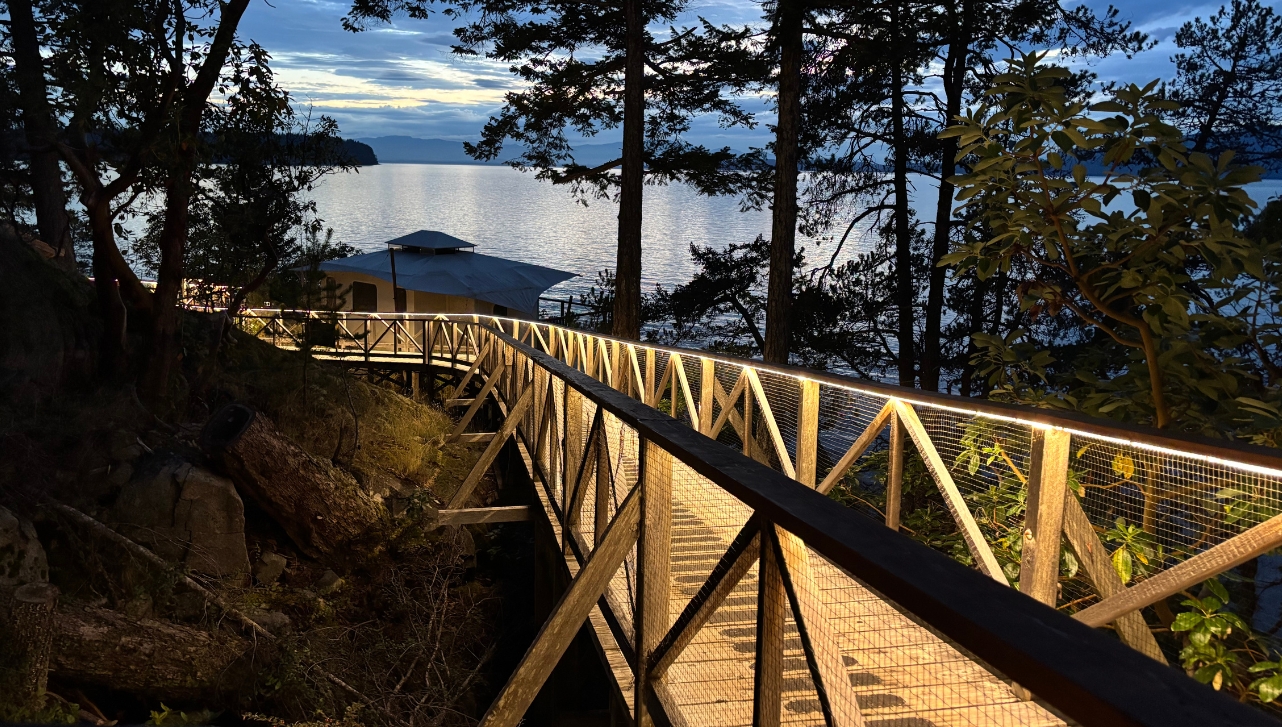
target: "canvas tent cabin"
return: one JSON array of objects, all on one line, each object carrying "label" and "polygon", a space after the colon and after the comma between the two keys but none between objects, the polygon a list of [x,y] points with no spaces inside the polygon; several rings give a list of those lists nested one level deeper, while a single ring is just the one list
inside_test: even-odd
[{"label": "canvas tent cabin", "polygon": [[344,291],[344,300],[337,307],[342,310],[381,312],[472,313],[537,318],[539,296],[550,287],[576,275],[568,272],[481,254],[473,251],[473,244],[440,232],[422,230],[388,241],[386,250],[323,262],[319,267],[333,283],[327,283],[333,290]]}]

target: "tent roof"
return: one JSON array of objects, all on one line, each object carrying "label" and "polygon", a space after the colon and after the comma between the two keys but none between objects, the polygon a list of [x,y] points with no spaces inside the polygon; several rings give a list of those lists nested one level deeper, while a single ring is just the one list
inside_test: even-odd
[{"label": "tent roof", "polygon": [[[396,285],[404,289],[478,299],[528,313],[538,312],[538,296],[551,287],[576,275],[565,271],[474,253],[438,255],[396,251]],[[369,275],[391,282],[391,251],[380,251],[321,263],[318,269],[328,272],[343,272]]]},{"label": "tent roof", "polygon": [[473,243],[468,242],[439,231],[420,230],[388,241],[387,245],[392,246],[411,247],[436,250],[447,249],[459,249],[476,247]]}]

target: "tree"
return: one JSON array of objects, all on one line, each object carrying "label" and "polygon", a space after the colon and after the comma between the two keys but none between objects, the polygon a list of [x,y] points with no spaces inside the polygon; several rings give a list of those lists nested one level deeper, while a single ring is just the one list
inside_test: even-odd
[{"label": "tree", "polygon": [[770,265],[767,298],[765,336],[761,346],[763,359],[769,363],[787,363],[789,356],[789,323],[794,273],[793,264],[798,211],[797,204],[799,149],[801,130],[802,65],[804,61],[804,29],[805,13],[802,0],[776,0],[772,20],[774,44],[778,49],[778,61],[776,106],[778,112],[773,150],[775,155]]},{"label": "tree", "polygon": [[[167,391],[171,366],[176,354],[177,306],[183,278],[182,259],[193,173],[202,145],[201,131],[209,100],[235,44],[235,30],[249,0],[186,0],[176,3],[165,0],[97,0],[57,4],[47,18],[50,28],[49,66],[66,126],[58,133],[57,148],[80,188],[93,243],[95,284],[105,323],[103,360],[106,370],[118,374],[123,371],[128,304],[150,324],[148,354],[142,380],[144,394],[153,399]],[[148,192],[164,192],[167,222],[161,245],[161,261],[155,294],[147,290],[126,261],[117,242],[115,219],[133,200]],[[189,16],[208,21],[190,22]]]},{"label": "tree", "polygon": [[[749,188],[754,179],[734,172],[740,162],[728,147],[712,150],[684,139],[694,115],[717,114],[724,125],[751,124],[753,119],[727,97],[761,79],[759,59],[751,52],[749,31],[718,28],[704,21],[698,27],[672,28],[666,40],[656,40],[648,29],[654,24],[672,24],[685,7],[685,0],[626,0],[621,3],[582,2],[574,0],[454,0],[451,12],[471,15],[471,21],[454,31],[460,42],[455,51],[509,63],[525,87],[507,94],[503,109],[487,123],[477,144],[464,147],[475,159],[498,159],[506,143],[515,142],[521,150],[506,163],[520,170],[536,170],[538,178],[571,186],[575,193],[604,197],[614,192],[619,206],[618,250],[616,259],[613,334],[638,339],[641,325],[641,241],[643,184],[687,181],[706,194],[738,194]],[[350,29],[362,29],[368,21],[389,21],[397,11],[424,18],[429,11],[427,0],[356,0],[345,22]],[[591,168],[576,163],[571,135],[587,138],[622,127],[622,152],[619,158]]]},{"label": "tree", "polygon": [[1192,151],[1217,156],[1227,150],[1235,151],[1240,161],[1282,169],[1282,17],[1256,0],[1233,0],[1207,20],[1198,18],[1184,24],[1175,36],[1176,45],[1184,51],[1172,57],[1177,73],[1169,88],[1169,97],[1181,106],[1173,115],[1174,123],[1187,134]]},{"label": "tree", "polygon": [[63,177],[55,144],[57,131],[48,95],[45,64],[40,54],[40,41],[31,0],[8,0],[10,34],[14,63],[14,77],[19,90],[22,109],[22,120],[36,223],[42,240],[54,250],[54,261],[71,272],[77,269]]},{"label": "tree", "polygon": [[[1157,83],[1116,89],[1111,100],[1091,106],[1070,100],[1062,83],[1069,71],[1040,63],[1042,55],[1030,54],[1015,60],[987,94],[985,103],[944,134],[958,138],[970,170],[955,179],[961,199],[992,232],[946,257],[944,262],[987,279],[1019,262],[1028,267],[1019,287],[1022,308],[1035,314],[1066,312],[1098,333],[1075,363],[1076,375],[1057,389],[1007,388],[1004,394],[1049,405],[1072,406],[1093,414],[1208,432],[1225,431],[1245,415],[1277,413],[1238,351],[1251,343],[1239,319],[1243,292],[1265,284],[1265,251],[1242,236],[1235,225],[1246,218],[1254,204],[1241,186],[1258,179],[1259,169],[1234,165],[1231,152],[1214,159],[1186,148],[1179,130],[1161,120],[1173,106],[1156,94]],[[1019,335],[975,337],[997,364],[991,371],[999,385],[1014,371],[1031,371],[1024,383],[1043,376],[1046,358],[1032,347],[1019,348]],[[1101,180],[1088,179],[1082,159],[1101,154],[1106,169]],[[1143,154],[1157,163],[1132,173],[1127,168]]]}]

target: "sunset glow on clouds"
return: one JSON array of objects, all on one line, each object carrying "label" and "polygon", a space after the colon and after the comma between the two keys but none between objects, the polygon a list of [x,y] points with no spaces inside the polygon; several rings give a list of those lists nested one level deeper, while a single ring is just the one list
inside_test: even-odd
[{"label": "sunset glow on clouds", "polygon": [[[337,119],[346,137],[405,135],[425,138],[476,139],[486,120],[501,107],[505,91],[520,87],[506,65],[475,58],[459,58],[451,53],[453,20],[438,16],[422,21],[398,19],[389,27],[379,27],[355,34],[342,29],[341,20],[351,5],[341,0],[254,0],[241,23],[242,37],[257,41],[271,52],[278,81],[292,92],[298,102]],[[1141,83],[1171,74],[1170,56],[1176,51],[1172,38],[1180,25],[1193,17],[1212,15],[1221,3],[1201,0],[1179,4],[1154,0],[1120,0],[1121,17],[1160,41],[1158,47],[1134,59],[1110,58],[1089,63],[1102,79]],[[743,0],[694,0],[683,22],[694,22],[698,15],[719,23],[746,24],[760,21],[760,4]],[[723,130],[712,119],[697,121],[690,137],[693,141],[744,148],[766,142],[768,113],[756,130]],[[767,112],[763,101],[754,100],[749,104]],[[1090,2],[1101,10],[1108,2]]]}]

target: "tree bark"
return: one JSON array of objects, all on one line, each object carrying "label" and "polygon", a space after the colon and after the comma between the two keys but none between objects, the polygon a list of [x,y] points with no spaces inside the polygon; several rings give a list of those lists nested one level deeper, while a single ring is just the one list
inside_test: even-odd
[{"label": "tree bark", "polygon": [[178,156],[167,181],[165,215],[159,242],[161,257],[153,306],[148,356],[139,388],[144,401],[162,400],[167,393],[173,365],[177,357],[179,305],[184,273],[184,261],[193,175],[197,161],[197,149],[204,112],[231,48],[239,22],[250,0],[232,0],[222,5],[218,29],[194,81],[182,91],[179,113],[179,133]]},{"label": "tree bark", "polygon": [[66,196],[58,153],[55,147],[56,129],[50,109],[45,73],[31,0],[8,0],[15,78],[19,89],[30,176],[37,224],[41,239],[55,250],[54,262],[68,271],[76,271],[75,253],[71,238]]},{"label": "tree bark", "polygon": [[22,661],[23,673],[18,702],[33,710],[38,710],[43,707],[48,677],[54,612],[59,594],[58,588],[48,583],[32,583],[20,587],[13,593],[11,618],[14,641]]},{"label": "tree bark", "polygon": [[241,491],[252,499],[280,524],[299,548],[308,555],[329,562],[342,562],[353,544],[368,536],[381,519],[382,510],[346,472],[305,452],[277,430],[266,417],[240,405],[232,404],[223,408],[211,418],[202,435],[202,446],[221,466]]},{"label": "tree bark", "polygon": [[794,251],[798,210],[797,201],[801,82],[801,67],[803,52],[803,13],[798,0],[780,0],[776,22],[780,52],[780,64],[778,86],[778,113],[775,144],[775,168],[770,267],[767,296],[766,325],[762,358],[768,363],[787,364],[789,355],[790,337],[789,323],[792,293]]},{"label": "tree bark", "polygon": [[641,322],[641,266],[642,208],[644,169],[645,78],[644,74],[645,30],[641,0],[624,0],[626,31],[623,140],[618,221],[618,246],[617,250],[612,334],[619,338],[639,339]]},{"label": "tree bark", "polygon": [[[958,144],[955,138],[941,139],[940,172],[933,241],[931,253],[928,291],[920,368],[920,385],[924,390],[937,391],[940,383],[942,363],[942,318],[947,270],[938,264],[949,251],[954,188],[947,180],[955,173]],[[971,3],[964,0],[960,11],[951,18],[953,29],[944,71],[946,127],[961,113],[970,35]]]},{"label": "tree bark", "polygon": [[[901,386],[913,387],[915,379],[914,335],[914,301],[915,297],[911,253],[912,232],[910,225],[907,179],[907,141],[904,120],[905,109],[902,59],[896,57],[892,74],[892,137],[894,159],[893,184],[895,197],[894,212],[896,299],[898,318],[898,379]],[[899,35],[901,18],[897,6],[891,14],[895,37]]]},{"label": "tree bark", "polygon": [[78,684],[104,686],[114,690],[146,695],[154,699],[190,700],[232,690],[247,685],[249,671],[239,662],[254,649],[250,641],[223,631],[211,631],[159,620],[135,619],[108,609],[81,606],[61,609],[53,620],[51,671],[58,679]]}]

